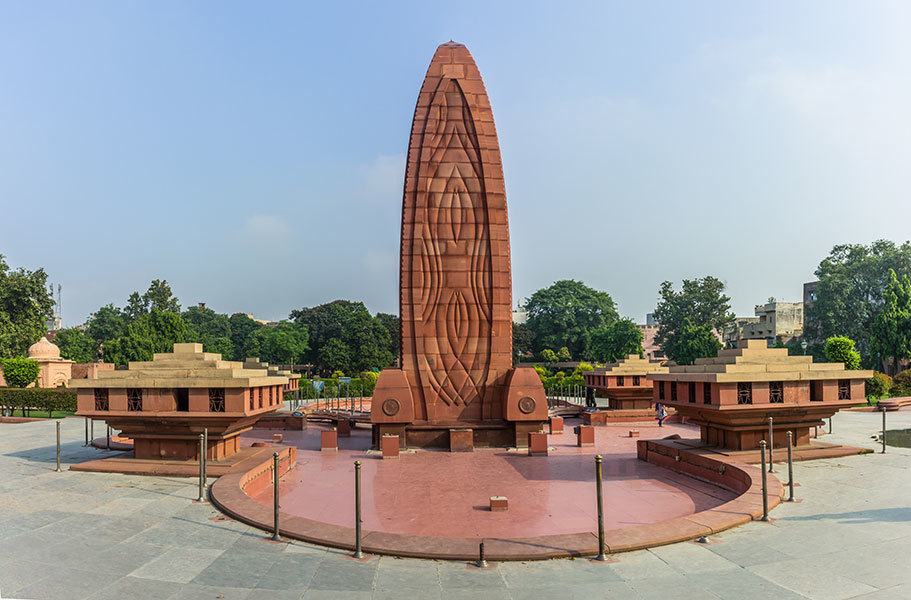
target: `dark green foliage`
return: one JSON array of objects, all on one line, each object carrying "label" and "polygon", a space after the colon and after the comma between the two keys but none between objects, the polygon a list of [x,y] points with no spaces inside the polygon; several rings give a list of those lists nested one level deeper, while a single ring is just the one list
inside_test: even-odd
[{"label": "dark green foliage", "polygon": [[591,332],[605,326],[618,319],[615,303],[609,294],[592,289],[580,281],[570,280],[555,281],[550,287],[536,291],[527,302],[528,320],[527,325],[534,333],[534,350],[539,353],[546,348],[558,348],[567,347],[571,355],[578,357],[584,356],[589,346]]},{"label": "dark green foliage", "polygon": [[874,372],[873,377],[865,379],[865,395],[868,397],[883,398],[888,396],[892,387],[892,378],[880,372]]},{"label": "dark green foliage", "polygon": [[616,362],[632,354],[642,354],[643,350],[642,346],[643,334],[633,321],[626,319],[620,319],[607,326],[594,331],[591,335],[590,347],[587,356],[599,362],[609,363]]},{"label": "dark green foliage", "polygon": [[151,361],[154,353],[164,353],[173,351],[173,344],[187,342],[189,333],[186,324],[178,313],[161,310],[154,306],[149,313],[142,315],[128,325],[126,335],[116,340],[109,341],[104,344],[103,355],[106,362],[112,362],[118,365],[124,365],[131,361]]},{"label": "dark green foliage", "polygon": [[256,331],[263,326],[242,313],[236,313],[230,317],[229,321],[230,329],[230,338],[233,351],[233,355],[229,357],[234,360],[241,361],[247,358],[246,351],[249,337]]},{"label": "dark green foliage", "polygon": [[156,280],[152,281],[147,291],[141,295],[137,292],[133,292],[129,297],[127,306],[124,311],[130,320],[134,320],[154,309],[166,312],[180,313],[180,305],[178,300],[173,294],[171,289],[166,280]]},{"label": "dark green foliage", "polygon": [[400,356],[400,320],[398,316],[386,313],[377,313],[375,319],[389,332],[390,340],[387,350],[393,355],[393,362]]},{"label": "dark green foliage", "polygon": [[[704,331],[724,331],[735,320],[729,304],[730,298],[723,293],[725,287],[723,282],[710,275],[700,279],[684,280],[680,292],[675,291],[671,283],[667,281],[663,282],[660,289],[660,298],[653,315],[660,325],[655,340],[661,347],[667,357],[681,364],[690,364],[693,359],[703,357],[714,356],[721,345],[716,338],[712,344]],[[687,335],[696,335],[696,339],[688,340]]]},{"label": "dark green foliage", "polygon": [[13,410],[17,409],[22,410],[27,414],[29,409],[33,409],[48,412],[51,417],[54,412],[75,412],[77,408],[77,394],[75,390],[68,390],[64,388],[28,388],[24,389],[12,388],[0,388],[0,407]]},{"label": "dark green foliage", "polygon": [[388,315],[384,317],[373,317],[363,303],[338,300],[319,306],[292,311],[290,316],[297,323],[307,326],[309,334],[309,349],[305,354],[306,359],[317,367],[320,372],[326,373],[336,369],[351,373],[387,367],[394,363],[396,354],[390,350],[394,345],[390,328],[396,329],[395,320]]},{"label": "dark green foliage", "polygon": [[680,334],[675,344],[676,363],[684,365],[692,364],[698,358],[715,357],[722,346],[713,329],[710,325],[694,325],[686,318],[680,330]]},{"label": "dark green foliage", "polygon": [[911,396],[911,369],[899,372],[893,379],[893,384],[890,390],[890,395],[893,397],[902,397]]},{"label": "dark green foliage", "polygon": [[0,358],[7,357],[25,356],[29,346],[46,333],[46,320],[51,317],[54,303],[47,286],[47,276],[43,269],[29,271],[22,268],[11,270],[0,254]]},{"label": "dark green foliage", "polygon": [[262,361],[276,364],[293,364],[301,358],[308,349],[308,333],[306,325],[286,321],[282,321],[276,325],[261,327],[248,336],[246,354],[250,357],[259,357]]},{"label": "dark green foliage", "polygon": [[87,322],[87,332],[91,338],[95,341],[96,347],[107,341],[115,340],[126,334],[128,322],[127,316],[123,311],[112,304],[109,304],[100,308],[96,312],[92,314]]},{"label": "dark green foliage", "polygon": [[31,384],[36,382],[40,371],[39,363],[36,361],[24,358],[6,358],[0,360],[0,365],[2,365],[3,375],[8,385],[15,388],[24,388]]},{"label": "dark green foliage", "polygon": [[525,324],[514,323],[512,327],[513,349],[514,356],[519,357],[527,356],[533,353],[533,348],[534,332]]},{"label": "dark green foliage", "polygon": [[815,273],[819,281],[816,291],[816,300],[806,309],[804,334],[813,342],[820,343],[829,337],[843,335],[855,340],[863,363],[870,365],[877,359],[871,352],[871,337],[873,330],[873,322],[883,306],[883,291],[888,285],[890,268],[900,277],[911,273],[911,245],[907,242],[899,246],[888,240],[878,240],[869,245],[849,244],[835,246],[828,257],[821,262]]},{"label": "dark green foliage", "polygon": [[827,359],[831,362],[840,362],[844,363],[846,369],[855,370],[860,368],[860,356],[855,350],[855,342],[847,337],[839,336],[827,338],[825,346],[825,354]]},{"label": "dark green foliage", "polygon": [[78,363],[86,363],[93,362],[95,358],[95,342],[89,334],[84,330],[73,328],[58,330],[52,342],[60,348],[61,357],[65,359],[72,360]]},{"label": "dark green foliage", "polygon": [[906,273],[900,281],[894,270],[890,269],[886,286],[882,294],[882,306],[873,321],[870,333],[870,351],[874,364],[888,364],[892,373],[900,361],[911,358],[911,280]]},{"label": "dark green foliage", "polygon": [[205,352],[220,353],[225,360],[231,360],[234,353],[233,345],[231,339],[231,323],[227,315],[218,313],[209,308],[198,306],[192,306],[181,315],[188,328],[188,341],[202,343]]}]

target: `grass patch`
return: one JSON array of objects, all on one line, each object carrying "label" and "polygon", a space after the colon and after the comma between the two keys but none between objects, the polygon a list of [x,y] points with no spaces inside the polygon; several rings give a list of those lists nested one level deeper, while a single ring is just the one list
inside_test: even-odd
[{"label": "grass patch", "polygon": [[[13,410],[9,416],[15,417],[38,418],[51,418],[51,415],[47,411],[39,410],[34,410],[24,411],[20,409]],[[74,415],[74,412],[66,411],[53,411],[52,418],[63,418]]]}]

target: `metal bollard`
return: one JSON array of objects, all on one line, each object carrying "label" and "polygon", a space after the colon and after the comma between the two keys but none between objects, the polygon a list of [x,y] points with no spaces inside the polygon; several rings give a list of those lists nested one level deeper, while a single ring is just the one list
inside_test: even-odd
[{"label": "metal bollard", "polygon": [[475,565],[479,568],[487,568],[488,566],[485,555],[485,547],[483,541],[479,543],[479,558]]},{"label": "metal bollard", "polygon": [[355,533],[356,534],[354,558],[360,559],[364,556],[361,545],[361,465],[360,461],[355,461],[355,499],[356,503],[355,510],[355,518],[356,522]]},{"label": "metal bollard", "polygon": [[773,417],[769,416],[768,419],[769,431],[768,454],[769,465],[768,472],[770,473],[774,472],[773,467]]},{"label": "metal bollard", "polygon": [[763,514],[762,521],[768,521],[768,506],[767,483],[767,478],[765,460],[766,441],[760,441],[761,455],[762,488],[763,508]]},{"label": "metal bollard", "polygon": [[271,538],[274,541],[280,541],[279,528],[279,472],[280,460],[278,452],[274,452],[273,455],[273,477],[274,499],[274,521],[273,534]]},{"label": "metal bollard", "polygon": [[89,422],[90,430],[90,434],[89,436],[91,441],[94,441],[94,420],[90,418],[90,424]]},{"label": "metal bollard", "polygon": [[110,446],[111,428],[108,424],[106,430],[106,449],[109,450],[111,449]]},{"label": "metal bollard", "polygon": [[60,422],[59,419],[56,423],[56,472],[61,472],[60,459],[61,437]]},{"label": "metal bollard", "polygon": [[208,445],[208,441],[207,428],[204,428],[203,434],[204,446],[204,451],[202,456],[203,466],[203,473],[204,483],[207,482],[207,466],[208,457],[207,459]]},{"label": "metal bollard", "polygon": [[832,424],[832,418],[830,415],[829,420],[829,422],[828,433],[831,434],[833,433]]},{"label": "metal bollard", "polygon": [[86,416],[85,421],[85,442],[84,447],[88,447],[90,443],[89,432],[89,420]]},{"label": "metal bollard", "polygon": [[886,412],[885,407],[881,407],[882,417],[882,448],[881,453],[886,453]]},{"label": "metal bollard", "polygon": [[601,455],[595,455],[596,473],[597,504],[598,524],[598,548],[599,552],[596,560],[605,562],[606,558],[604,551],[605,546],[604,539],[603,504],[602,475],[602,459]]},{"label": "metal bollard", "polygon": [[789,495],[788,502],[794,502],[794,483],[793,468],[792,445],[792,431],[787,431],[788,457],[788,473],[789,479],[788,483],[789,489]]},{"label": "metal bollard", "polygon": [[205,481],[203,460],[204,454],[204,445],[203,434],[199,434],[199,470],[198,493],[197,502],[204,502],[204,489]]}]

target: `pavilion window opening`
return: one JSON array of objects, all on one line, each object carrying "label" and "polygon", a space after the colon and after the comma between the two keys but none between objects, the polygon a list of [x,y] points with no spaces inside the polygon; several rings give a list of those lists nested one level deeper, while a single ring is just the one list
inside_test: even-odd
[{"label": "pavilion window opening", "polygon": [[127,388],[127,410],[133,412],[142,411],[142,389],[136,388]]},{"label": "pavilion window opening", "polygon": [[677,400],[677,384],[676,380],[671,382],[670,390],[671,402],[676,402]]},{"label": "pavilion window opening", "polygon": [[851,400],[851,395],[850,380],[843,379],[838,381],[838,400]]},{"label": "pavilion window opening", "polygon": [[688,400],[691,404],[696,402],[696,386],[695,382],[688,382]]},{"label": "pavilion window opening", "polygon": [[96,411],[109,411],[109,390],[105,388],[96,388],[94,391],[94,405]]},{"label": "pavilion window opening", "polygon": [[821,382],[816,381],[812,381],[809,383],[810,401],[815,402],[822,401],[819,386]]},{"label": "pavilion window opening", "polygon": [[274,386],[270,386],[269,389],[269,404],[270,406],[274,404],[273,394]]},{"label": "pavilion window opening", "polygon": [[737,390],[738,404],[753,404],[752,393],[752,382],[737,382]]},{"label": "pavilion window opening", "polygon": [[249,393],[249,410],[254,410],[255,396],[255,390],[254,388],[250,388]]},{"label": "pavilion window opening", "polygon": [[659,400],[664,401],[665,399],[665,388],[666,382],[662,381],[661,381],[659,383],[658,381],[658,386]]},{"label": "pavilion window opening", "polygon": [[711,384],[708,382],[703,382],[703,403],[708,405],[712,404],[712,399]]},{"label": "pavilion window opening", "polygon": [[635,386],[640,386],[641,380],[640,376],[632,376],[632,385]]},{"label": "pavilion window opening", "polygon": [[624,380],[624,376],[617,376],[616,381],[617,379],[617,386],[620,387],[624,386],[625,385]]},{"label": "pavilion window opening", "polygon": [[263,408],[263,395],[264,397],[263,388],[261,387],[259,388],[258,389],[258,408],[261,409]]},{"label": "pavilion window opening", "polygon": [[209,388],[209,412],[225,412],[225,388]]},{"label": "pavilion window opening", "polygon": [[783,392],[783,382],[778,381],[778,382],[773,381],[769,383],[769,391],[770,403],[784,403]]}]

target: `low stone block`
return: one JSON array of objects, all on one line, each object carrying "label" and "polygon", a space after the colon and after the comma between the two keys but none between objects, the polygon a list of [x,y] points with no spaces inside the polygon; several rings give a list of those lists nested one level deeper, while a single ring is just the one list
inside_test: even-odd
[{"label": "low stone block", "polygon": [[548,456],[548,443],[547,434],[543,433],[528,433],[528,456]]},{"label": "low stone block", "polygon": [[550,434],[562,434],[564,431],[564,423],[562,417],[550,417]]},{"label": "low stone block", "polygon": [[283,440],[283,434],[279,433],[274,433],[273,436],[273,443],[281,443]]},{"label": "low stone block", "polygon": [[333,430],[329,431],[321,431],[321,451],[336,451],[338,448],[338,438],[337,431]]},{"label": "low stone block", "polygon": [[594,432],[594,428],[591,426],[582,425],[577,427],[577,447],[585,447],[594,446],[595,437]]},{"label": "low stone block", "polygon": [[399,435],[384,435],[381,440],[382,459],[395,459],[399,458]]},{"label": "low stone block", "polygon": [[640,435],[638,430],[629,430],[629,432],[628,433],[630,438],[636,438]]},{"label": "low stone block", "polygon": [[345,437],[349,437],[351,434],[351,424],[350,420],[346,419],[340,419],[337,424],[338,435]]},{"label": "low stone block", "polygon": [[508,501],[507,497],[503,496],[493,496],[489,498],[490,504],[490,512],[503,512],[508,510]]},{"label": "low stone block", "polygon": [[463,429],[449,429],[450,441],[450,452],[473,452],[473,430],[465,428]]}]

